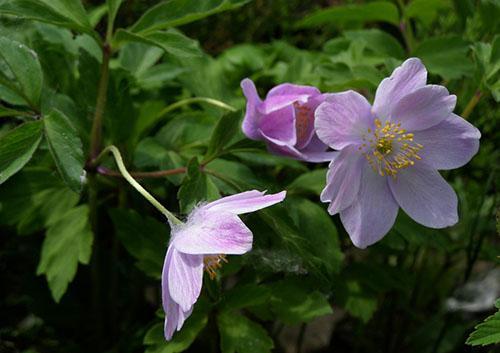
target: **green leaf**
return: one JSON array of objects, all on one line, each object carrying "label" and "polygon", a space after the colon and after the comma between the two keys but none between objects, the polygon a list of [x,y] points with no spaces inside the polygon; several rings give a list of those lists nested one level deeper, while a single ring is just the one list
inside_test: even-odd
[{"label": "green leaf", "polygon": [[186,214],[190,212],[193,207],[198,203],[204,201],[209,201],[217,199],[220,195],[216,186],[206,174],[201,172],[199,163],[195,156],[189,163],[187,168],[188,168],[187,174],[178,192],[178,196],[181,212]]},{"label": "green leaf", "polygon": [[483,346],[491,344],[495,344],[500,343],[500,299],[497,299],[495,305],[497,309],[499,309],[496,313],[488,317],[481,323],[475,326],[475,331],[471,333],[466,342],[468,344],[474,346],[481,345]]},{"label": "green leaf", "polygon": [[423,23],[428,26],[432,23],[438,14],[439,10],[446,9],[451,7],[451,1],[447,0],[413,0],[405,7],[405,15],[409,18],[415,18],[419,19]]},{"label": "green leaf", "polygon": [[138,34],[122,29],[120,29],[116,32],[115,39],[118,43],[128,42],[129,41],[144,43],[158,47],[162,49],[166,52],[176,57],[183,58],[188,57],[199,56],[203,55],[199,47],[198,42],[186,36],[176,29],[170,29],[166,31],[160,31],[148,32],[148,34]]},{"label": "green leaf", "polygon": [[91,256],[93,237],[88,219],[89,210],[87,205],[82,205],[70,210],[48,228],[45,239],[42,246],[41,256],[37,271],[37,275],[45,274],[53,297],[56,302],[59,302],[76,273],[79,262],[83,264],[88,264]]},{"label": "green leaf", "polygon": [[371,29],[367,30],[348,31],[344,32],[344,36],[352,41],[363,41],[366,47],[381,55],[388,56],[400,59],[404,58],[405,52],[403,48],[399,42],[391,35],[385,32],[378,29]]},{"label": "green leaf", "polygon": [[110,213],[118,238],[128,252],[137,260],[136,266],[149,276],[156,278],[160,278],[169,237],[169,230],[166,225],[150,217],[142,216],[134,210],[116,209],[112,209]]},{"label": "green leaf", "polygon": [[270,302],[271,309],[283,323],[293,325],[303,322],[307,322],[317,317],[333,313],[331,306],[322,293],[309,289],[306,280],[299,278],[290,278],[276,283],[271,286],[272,294]]},{"label": "green leaf", "polygon": [[287,189],[291,191],[293,190],[309,192],[315,194],[319,196],[326,185],[326,177],[327,169],[318,169],[313,171],[302,174],[293,181],[287,188]]},{"label": "green leaf", "polygon": [[204,159],[205,163],[214,159],[217,158],[239,130],[241,123],[241,112],[233,112],[235,113],[224,114],[219,120],[212,133]]},{"label": "green leaf", "polygon": [[144,338],[144,345],[148,346],[145,353],[173,353],[184,352],[194,341],[199,334],[207,324],[208,320],[208,313],[210,306],[205,301],[199,301],[196,305],[194,311],[190,317],[188,318],[180,331],[174,334],[172,340],[165,342],[163,323],[158,323],[152,326],[147,332]]},{"label": "green leaf", "polygon": [[378,21],[387,22],[396,25],[399,23],[399,13],[397,7],[393,3],[386,1],[375,1],[364,4],[360,4],[337,6],[333,6],[329,8],[319,10],[308,15],[297,23],[295,27],[302,28],[308,28],[334,24],[341,25],[350,22],[358,22],[362,23]]},{"label": "green leaf", "polygon": [[224,296],[220,306],[222,310],[237,310],[252,306],[264,304],[269,300],[271,293],[270,289],[266,286],[255,284],[247,284],[243,285],[237,286],[228,291],[224,293]]},{"label": "green leaf", "polygon": [[4,86],[16,95],[20,96],[26,103],[32,107],[38,107],[42,87],[43,75],[41,66],[36,53],[32,50],[23,44],[5,37],[0,37],[0,48],[3,48],[0,52],[0,84]]},{"label": "green leaf", "polygon": [[221,349],[222,353],[263,353],[270,352],[274,346],[274,344],[265,329],[258,324],[241,315],[239,315],[227,312],[224,312],[218,315],[217,321],[221,337]]},{"label": "green leaf", "polygon": [[83,173],[84,157],[82,147],[82,143],[75,129],[71,124],[66,116],[61,111],[53,110],[43,118],[45,134],[49,147],[51,153],[60,174],[65,183],[74,191],[80,193],[82,186],[81,178]]},{"label": "green leaf", "polygon": [[17,172],[28,162],[39,145],[42,135],[42,123],[38,121],[23,124],[7,133],[0,138],[0,185]]},{"label": "green leaf", "polygon": [[112,26],[114,23],[116,16],[121,5],[123,1],[124,0],[107,0],[108,12],[108,26]]},{"label": "green leaf", "polygon": [[249,2],[251,0],[205,0],[201,2],[197,0],[170,0],[162,2],[146,11],[136,23],[131,28],[131,32],[140,33],[154,31],[160,29],[164,29],[189,23],[198,20],[216,13],[237,8]]},{"label": "green leaf", "polygon": [[38,21],[49,23],[89,33],[93,33],[91,25],[89,21],[85,10],[80,0],[5,0],[0,3],[0,12]]},{"label": "green leaf", "polygon": [[433,38],[424,41],[414,50],[413,55],[422,59],[427,68],[431,73],[439,75],[446,79],[450,80],[472,75],[474,69],[474,65],[467,55],[469,51],[469,44],[461,38],[456,36],[447,37]]}]

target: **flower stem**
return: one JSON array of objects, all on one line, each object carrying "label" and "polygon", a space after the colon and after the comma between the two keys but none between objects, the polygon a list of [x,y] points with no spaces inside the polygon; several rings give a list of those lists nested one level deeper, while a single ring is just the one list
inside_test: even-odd
[{"label": "flower stem", "polygon": [[90,139],[90,156],[93,160],[99,153],[102,135],[102,123],[107,97],[107,93],[109,78],[109,63],[112,51],[110,46],[107,42],[102,46],[103,54],[98,88],[98,92]]},{"label": "flower stem", "polygon": [[170,112],[183,106],[195,103],[206,103],[233,112],[237,111],[237,109],[221,101],[215,99],[204,97],[194,97],[190,98],[184,99],[170,105],[166,107],[158,113],[157,117],[158,119],[162,117]]},{"label": "flower stem", "polygon": [[479,102],[482,95],[482,92],[478,90],[477,90],[474,95],[470,99],[461,115],[464,119],[467,119],[470,115],[474,109],[475,107]]},{"label": "flower stem", "polygon": [[183,223],[177,218],[169,211],[158,201],[145,189],[133,178],[127,170],[125,166],[120,152],[116,146],[111,145],[106,147],[96,159],[96,164],[106,153],[110,152],[113,156],[120,172],[127,181],[145,198],[157,209],[165,216],[171,225]]}]

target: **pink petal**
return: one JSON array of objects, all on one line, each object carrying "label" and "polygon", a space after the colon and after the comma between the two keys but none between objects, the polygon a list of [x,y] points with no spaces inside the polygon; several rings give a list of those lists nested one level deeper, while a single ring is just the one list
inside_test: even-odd
[{"label": "pink petal", "polygon": [[[280,145],[276,144],[273,140],[268,141],[267,145],[270,153],[290,157],[299,160],[315,163],[328,162],[332,160],[334,155],[337,152],[328,151],[324,151],[328,148],[316,136],[312,136],[311,143],[307,147],[302,150],[298,150],[296,147],[287,145]],[[322,148],[318,148],[317,144],[320,144]]]},{"label": "pink petal", "polygon": [[385,120],[389,118],[395,104],[398,103],[401,98],[426,84],[427,76],[427,72],[421,61],[417,58],[410,58],[403,63],[402,65],[395,69],[390,77],[383,79],[377,89],[373,106],[373,110],[378,118]]},{"label": "pink petal", "polygon": [[317,136],[326,144],[334,149],[339,150],[350,144],[358,144],[362,143],[362,135],[366,133],[368,128],[372,128],[372,118],[370,105],[366,99],[358,93],[353,91],[348,91],[340,93],[327,95],[326,101],[317,108],[315,114],[315,125]]},{"label": "pink petal", "polygon": [[281,109],[272,112],[263,116],[260,122],[260,127],[261,134],[264,138],[272,141],[280,145],[293,145],[296,143],[295,110],[292,104]]},{"label": "pink petal", "polygon": [[338,156],[331,162],[327,175],[327,184],[325,188],[322,192],[320,198],[322,202],[330,202],[328,212],[333,215],[349,207],[354,201],[360,188],[361,174],[363,167],[364,158],[355,146],[348,146],[340,152]]},{"label": "pink petal", "polygon": [[204,206],[205,209],[215,212],[227,212],[235,214],[240,214],[252,212],[271,206],[282,201],[286,195],[286,191],[274,194],[264,195],[264,192],[253,190],[219,199]]},{"label": "pink petal", "polygon": [[340,211],[340,218],[354,245],[359,248],[364,248],[375,243],[384,237],[394,224],[398,211],[398,206],[392,195],[387,182],[387,177],[382,177],[373,170],[366,162],[362,171],[361,184],[358,196],[352,205],[344,210]]},{"label": "pink petal", "polygon": [[444,86],[434,85],[426,85],[401,98],[394,106],[391,116],[392,121],[401,123],[403,128],[412,132],[420,130],[424,130],[438,124],[450,115],[455,107],[456,99],[456,95],[450,95],[448,91]]},{"label": "pink petal", "polygon": [[164,265],[162,273],[162,304],[165,314],[164,331],[165,339],[169,341],[172,337],[176,329],[180,330],[186,318],[191,314],[191,310],[184,312],[176,302],[171,298],[168,286],[168,275],[171,264],[173,247],[169,247],[165,258]]},{"label": "pink petal", "polygon": [[168,276],[168,289],[171,297],[180,307],[185,312],[191,309],[193,305],[197,300],[201,291],[203,274],[203,256],[186,254],[177,251],[175,247],[171,246],[171,258],[167,276]]},{"label": "pink petal", "polygon": [[179,251],[186,254],[202,255],[217,254],[242,254],[248,252],[252,247],[253,236],[251,231],[246,226],[238,217],[232,213],[211,210],[209,211],[203,209],[194,212],[201,212],[193,222],[188,222],[186,226],[175,234],[172,245]]},{"label": "pink petal", "polygon": [[314,96],[322,93],[315,87],[311,86],[297,85],[288,83],[284,83],[274,87],[268,93],[266,98],[278,96],[304,96],[302,95],[310,96]]},{"label": "pink petal", "polygon": [[262,102],[258,95],[256,88],[252,80],[247,78],[241,81],[241,87],[245,96],[247,100],[246,113],[242,125],[242,129],[245,135],[251,139],[257,140],[262,138],[259,131],[259,123],[261,116],[257,109]]},{"label": "pink petal", "polygon": [[443,228],[453,225],[458,222],[457,203],[457,197],[454,191],[451,187],[436,170],[431,169],[420,163],[399,172],[395,179],[391,178],[389,183],[394,197],[403,210],[412,218],[417,222],[431,228]]},{"label": "pink petal", "polygon": [[447,118],[437,125],[429,129],[415,132],[414,137],[415,142],[422,144],[424,147],[419,153],[425,163],[434,168],[440,170],[445,170],[457,168],[466,164],[477,152],[479,148],[479,139],[481,135],[478,129],[464,119],[454,113],[447,117]]}]

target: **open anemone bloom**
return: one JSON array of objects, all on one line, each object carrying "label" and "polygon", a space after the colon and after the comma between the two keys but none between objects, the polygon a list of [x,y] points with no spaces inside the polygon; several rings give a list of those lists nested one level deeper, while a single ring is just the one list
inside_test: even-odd
[{"label": "open anemone bloom", "polygon": [[411,58],[395,69],[391,76],[381,82],[376,92],[373,106],[361,95],[352,91],[329,95],[323,104],[317,108],[315,125],[317,134],[321,140],[339,152],[330,164],[327,176],[327,184],[321,195],[321,201],[330,203],[328,210],[330,214],[340,213],[340,218],[352,241],[357,247],[364,248],[380,240],[392,228],[400,207],[417,222],[431,228],[445,228],[458,222],[457,197],[454,191],[436,170],[447,170],[457,168],[467,163],[478,152],[480,131],[458,115],[453,114],[457,96],[451,95],[444,86],[426,84],[427,71],[419,59]]},{"label": "open anemone bloom", "polygon": [[253,190],[222,198],[216,201],[198,206],[189,215],[186,222],[179,225],[172,225],[171,239],[165,259],[162,275],[162,303],[166,315],[164,328],[165,340],[170,340],[175,330],[180,330],[185,320],[191,314],[193,307],[199,296],[201,291],[204,270],[214,279],[217,270],[226,260],[225,255],[239,255],[248,252],[252,247],[253,236],[251,232],[237,215],[256,211],[273,205],[282,201],[286,195],[285,191],[276,194],[264,195],[264,192]]},{"label": "open anemone bloom", "polygon": [[241,83],[242,90],[247,100],[246,112],[242,126],[242,130],[247,137],[254,140],[262,140],[267,144],[268,150],[272,153],[310,162],[323,162],[332,160],[332,152],[327,152],[328,146],[319,140],[314,131],[314,111],[324,99],[324,95],[315,87],[295,85],[286,83],[277,86],[269,91],[264,102],[260,98],[254,84],[250,79],[244,79]]}]

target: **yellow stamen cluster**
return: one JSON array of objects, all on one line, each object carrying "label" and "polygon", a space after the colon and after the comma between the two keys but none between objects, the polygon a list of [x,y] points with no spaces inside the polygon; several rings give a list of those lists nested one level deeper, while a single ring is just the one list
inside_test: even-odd
[{"label": "yellow stamen cluster", "polygon": [[226,256],[221,254],[222,255],[205,255],[203,260],[204,264],[204,269],[212,280],[216,277],[217,273],[216,271],[220,268],[222,267],[222,263],[226,263],[228,262],[226,258]]},{"label": "yellow stamen cluster", "polygon": [[401,123],[385,122],[385,125],[377,118],[375,121],[375,130],[368,129],[369,138],[363,135],[363,143],[358,150],[364,150],[363,154],[375,172],[383,176],[390,176],[395,177],[399,169],[407,168],[415,164],[415,161],[422,158],[417,154],[424,146],[413,142],[414,135],[401,128]]},{"label": "yellow stamen cluster", "polygon": [[312,113],[310,108],[295,101],[294,105],[296,116],[296,123],[297,141],[302,141],[306,138],[310,122],[311,122],[310,115]]}]

